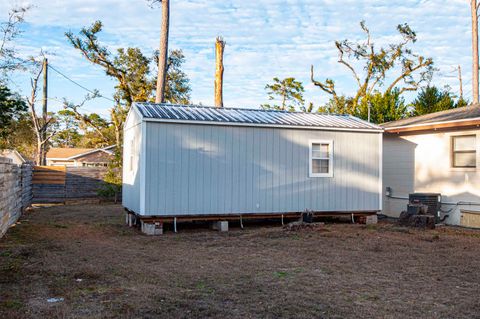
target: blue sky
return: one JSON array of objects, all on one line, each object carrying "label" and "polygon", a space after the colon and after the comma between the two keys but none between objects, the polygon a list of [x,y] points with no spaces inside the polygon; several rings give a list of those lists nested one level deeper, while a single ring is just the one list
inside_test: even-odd
[{"label": "blue sky", "polygon": [[[365,20],[372,33],[377,46],[397,40],[396,25],[407,22],[417,32],[418,40],[412,48],[418,53],[433,58],[438,71],[432,82],[439,86],[450,85],[453,93],[458,93],[458,81],[453,67],[462,66],[465,96],[471,95],[471,44],[469,3],[464,0],[405,0],[401,1],[351,0],[225,0],[221,1],[195,0],[171,0],[170,48],[182,49],[186,57],[184,69],[191,81],[193,102],[201,102],[206,105],[213,105],[214,43],[216,35],[222,35],[227,42],[225,53],[224,100],[226,107],[257,107],[268,100],[263,86],[274,77],[294,77],[304,83],[306,102],[311,101],[318,105],[326,101],[329,97],[309,82],[309,69],[311,64],[315,65],[317,79],[328,77],[336,79],[338,91],[348,94],[355,90],[355,84],[346,69],[337,63],[337,54],[334,41],[343,39],[362,40],[363,36],[358,25],[360,20]],[[82,0],[22,1],[0,0],[0,11],[5,21],[7,11],[15,4],[30,4],[34,6],[26,16],[25,31],[16,46],[23,56],[36,55],[42,49],[47,52],[51,64],[86,87],[99,90],[105,96],[112,96],[114,82],[104,75],[100,68],[85,61],[67,42],[64,33],[70,30],[75,32],[97,20],[103,20],[104,31],[100,38],[113,52],[116,48],[129,46],[140,47],[147,55],[158,47],[161,12],[159,8],[150,8],[146,0]],[[49,81],[49,95],[60,100],[65,97],[74,102],[81,101],[86,92],[51,71]],[[29,88],[28,74],[17,74],[12,81],[13,88],[26,95]],[[110,105],[107,100],[98,99],[87,103],[85,110],[105,114]],[[61,103],[51,99],[49,108],[54,111],[61,107]]]}]

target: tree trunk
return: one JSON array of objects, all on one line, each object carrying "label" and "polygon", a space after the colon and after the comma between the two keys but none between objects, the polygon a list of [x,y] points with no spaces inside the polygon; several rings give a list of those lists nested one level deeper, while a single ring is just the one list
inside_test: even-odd
[{"label": "tree trunk", "polygon": [[479,102],[479,64],[478,41],[478,19],[477,0],[471,0],[471,7],[472,29],[472,62],[473,60],[472,67],[472,85],[473,103],[476,104]]},{"label": "tree trunk", "polygon": [[215,76],[214,88],[215,94],[215,106],[222,108],[223,106],[223,72],[224,74],[223,58],[225,43],[222,37],[216,37],[215,50],[216,63]]},{"label": "tree trunk", "polygon": [[45,163],[43,163],[44,153],[44,149],[41,137],[37,133],[37,144],[36,161],[36,165],[43,166],[41,165],[45,165]]},{"label": "tree trunk", "polygon": [[160,43],[159,52],[158,67],[158,71],[155,103],[163,103],[164,101],[166,79],[168,52],[169,23],[169,0],[162,0],[162,21]]}]

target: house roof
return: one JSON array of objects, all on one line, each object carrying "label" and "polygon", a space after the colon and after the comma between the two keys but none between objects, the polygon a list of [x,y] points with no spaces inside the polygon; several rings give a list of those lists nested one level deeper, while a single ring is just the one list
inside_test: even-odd
[{"label": "house roof", "polygon": [[51,148],[47,153],[46,158],[51,159],[73,159],[77,157],[83,156],[97,151],[102,151],[112,155],[111,149],[115,146],[114,145],[103,148]]},{"label": "house roof", "polygon": [[13,163],[19,164],[26,163],[26,161],[23,155],[20,154],[17,150],[13,149],[6,149],[1,151],[0,150],[0,155],[11,159],[15,162]]},{"label": "house roof", "polygon": [[93,148],[50,148],[46,156],[48,158],[60,158],[65,159],[69,158],[73,156],[80,155],[93,150]]},{"label": "house roof", "polygon": [[470,106],[462,107],[449,110],[432,113],[385,123],[380,125],[388,132],[397,132],[412,131],[427,130],[443,128],[450,128],[472,126],[480,125],[480,105],[472,105]]},{"label": "house roof", "polygon": [[288,127],[309,128],[325,128],[347,130],[359,130],[382,131],[381,127],[349,115],[341,115],[314,113],[293,112],[274,110],[235,108],[221,108],[189,105],[189,106],[169,104],[135,103],[135,107],[144,120],[148,120],[164,122],[195,122],[203,124],[254,126]]}]

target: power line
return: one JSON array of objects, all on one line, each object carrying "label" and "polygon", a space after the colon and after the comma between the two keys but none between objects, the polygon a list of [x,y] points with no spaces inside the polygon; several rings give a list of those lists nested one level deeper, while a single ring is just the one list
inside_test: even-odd
[{"label": "power line", "polygon": [[116,102],[114,100],[104,96],[103,95],[93,91],[80,84],[55,68],[49,64],[48,67],[63,77],[81,88],[90,93],[96,95],[112,102]]}]

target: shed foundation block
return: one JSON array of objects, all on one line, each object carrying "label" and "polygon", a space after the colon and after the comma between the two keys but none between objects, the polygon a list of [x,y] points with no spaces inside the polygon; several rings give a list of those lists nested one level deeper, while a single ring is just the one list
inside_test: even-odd
[{"label": "shed foundation block", "polygon": [[376,224],[378,223],[378,219],[377,215],[369,215],[371,216],[366,216],[365,224],[368,225],[372,224]]},{"label": "shed foundation block", "polygon": [[227,232],[228,230],[228,221],[216,221],[218,222],[214,222],[211,224],[211,228],[218,231],[223,232]]},{"label": "shed foundation block", "polygon": [[144,234],[149,235],[155,236],[156,235],[162,235],[163,233],[163,223],[159,222],[150,223],[146,223],[143,221],[141,221],[141,230]]}]

